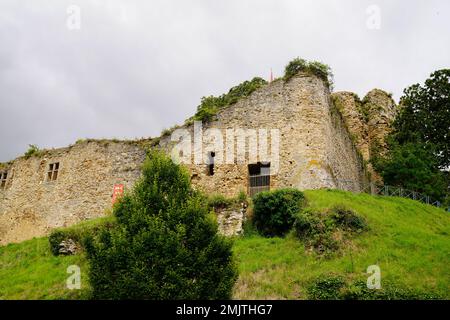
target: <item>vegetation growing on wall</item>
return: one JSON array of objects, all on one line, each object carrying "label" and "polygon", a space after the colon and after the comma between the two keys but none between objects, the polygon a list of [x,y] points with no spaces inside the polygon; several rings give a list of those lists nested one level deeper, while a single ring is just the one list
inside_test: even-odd
[{"label": "vegetation growing on wall", "polygon": [[217,209],[226,208],[234,206],[239,206],[243,204],[247,205],[248,201],[246,193],[242,190],[237,196],[232,198],[228,198],[220,194],[213,194],[207,197],[206,202],[207,200],[208,207],[214,210]]},{"label": "vegetation growing on wall", "polygon": [[327,65],[317,61],[312,61],[310,62],[300,58],[295,58],[286,65],[285,69],[284,80],[289,81],[292,77],[300,72],[305,72],[316,75],[320,78],[329,86],[330,90],[332,90],[333,84],[333,74],[331,68]]},{"label": "vegetation growing on wall", "polygon": [[197,112],[190,121],[198,120],[199,121],[211,121],[218,111],[226,107],[235,103],[241,99],[249,96],[253,92],[259,88],[267,84],[267,81],[259,77],[254,77],[251,81],[244,81],[244,82],[230,89],[228,93],[217,96],[219,97],[211,96],[202,97],[201,103],[197,108]]},{"label": "vegetation growing on wall", "polygon": [[[205,96],[201,98],[201,102],[194,116],[185,121],[185,125],[189,125],[196,121],[205,121],[205,122],[213,120],[219,111],[237,102],[241,99],[247,97],[256,90],[269,83],[261,77],[254,77],[252,80],[244,82],[230,89],[228,93],[223,94],[219,96]],[[316,75],[326,82],[326,83],[332,90],[333,82],[333,76],[331,68],[327,65],[316,61],[308,62],[304,59],[296,58],[289,63],[285,69],[285,74],[283,78],[278,78],[273,80],[274,82],[282,80],[287,81],[299,72],[307,72]],[[178,126],[173,127],[162,131],[161,136],[169,136]]]},{"label": "vegetation growing on wall", "polygon": [[39,147],[33,144],[30,144],[28,150],[26,151],[24,155],[25,159],[28,159],[32,157],[33,156],[40,156],[42,154],[42,150],[39,149]]},{"label": "vegetation growing on wall", "polygon": [[10,161],[5,163],[0,163],[0,169],[8,168],[13,162],[14,161]]}]

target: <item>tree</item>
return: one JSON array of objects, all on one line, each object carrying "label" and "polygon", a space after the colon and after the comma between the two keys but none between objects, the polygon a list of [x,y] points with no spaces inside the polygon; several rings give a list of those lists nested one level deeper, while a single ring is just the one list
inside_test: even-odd
[{"label": "tree", "polygon": [[89,237],[84,241],[90,266],[90,279],[93,297],[97,299],[226,299],[230,297],[237,274],[235,265],[232,258],[231,242],[217,234],[217,225],[214,219],[210,216],[203,196],[191,188],[189,176],[185,169],[173,163],[170,158],[158,151],[151,151],[143,167],[143,177],[135,186],[132,192],[123,196],[113,209],[117,222],[114,228],[105,228],[95,237]]},{"label": "tree", "polygon": [[374,164],[376,169],[382,176],[385,184],[395,186],[397,186],[423,193],[429,196],[434,200],[444,201],[446,196],[447,184],[447,179],[444,172],[437,169],[437,165],[433,150],[430,150],[427,145],[419,142],[413,143],[406,143],[401,145],[393,141],[389,141],[390,149],[386,157],[378,159]]},{"label": "tree", "polygon": [[401,109],[399,114],[394,122],[394,136],[396,141],[400,144],[420,142],[430,146],[434,151],[434,156],[437,160],[437,164],[440,169],[448,169],[450,166],[450,69],[442,69],[431,74],[430,78],[426,80],[424,86],[417,84],[411,86],[404,90],[404,94],[400,101]]},{"label": "tree", "polygon": [[449,201],[449,195],[450,141],[450,69],[443,69],[432,73],[423,86],[416,84],[405,89],[400,101],[400,111],[393,123],[393,130],[387,139],[389,150],[385,156],[375,157],[372,161],[376,170],[381,174],[385,183],[391,185],[400,186],[427,194],[436,200]]}]

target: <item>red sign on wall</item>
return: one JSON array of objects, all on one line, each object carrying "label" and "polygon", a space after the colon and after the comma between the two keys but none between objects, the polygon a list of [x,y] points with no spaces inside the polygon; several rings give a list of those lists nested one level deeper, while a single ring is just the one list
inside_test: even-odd
[{"label": "red sign on wall", "polygon": [[122,184],[115,184],[114,186],[112,198],[112,204],[114,204],[120,196],[122,196],[124,192],[124,185]]}]

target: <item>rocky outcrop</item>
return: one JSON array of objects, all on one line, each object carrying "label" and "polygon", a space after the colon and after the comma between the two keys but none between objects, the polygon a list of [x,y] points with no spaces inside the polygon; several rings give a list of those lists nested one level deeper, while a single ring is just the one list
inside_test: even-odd
[{"label": "rocky outcrop", "polygon": [[355,145],[361,154],[364,161],[365,167],[372,181],[381,182],[381,177],[374,170],[370,162],[373,158],[386,152],[387,148],[385,139],[391,130],[391,126],[397,111],[397,106],[391,96],[391,95],[380,89],[373,89],[361,101],[356,94],[349,92],[336,92],[331,95],[332,101],[334,105],[340,112]]},{"label": "rocky outcrop", "polygon": [[246,203],[241,203],[229,207],[219,208],[215,210],[217,218],[219,232],[223,235],[228,236],[235,236],[239,235],[243,233],[243,223],[245,219],[247,207]]}]

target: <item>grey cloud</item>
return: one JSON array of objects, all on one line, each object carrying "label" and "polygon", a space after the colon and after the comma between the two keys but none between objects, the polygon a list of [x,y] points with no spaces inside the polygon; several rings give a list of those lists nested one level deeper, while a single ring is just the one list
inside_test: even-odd
[{"label": "grey cloud", "polygon": [[[201,96],[225,92],[233,85],[257,75],[267,78],[272,67],[276,76],[280,76],[286,63],[295,56],[322,61],[331,65],[335,74],[335,90],[348,90],[363,95],[375,86],[393,92],[397,100],[405,86],[424,80],[434,70],[448,66],[450,54],[449,31],[450,2],[446,1],[367,1],[353,0],[341,1],[247,0],[208,1],[204,0],[180,1],[58,1],[42,0],[29,2],[4,0],[0,4],[0,161],[6,161],[22,154],[31,142],[45,148],[63,146],[83,137],[106,137],[129,138],[158,135],[162,129],[181,122],[194,113]],[[67,8],[71,3],[81,7],[81,31],[70,31],[66,28]],[[381,9],[381,30],[366,29],[366,7],[376,3]]]}]

